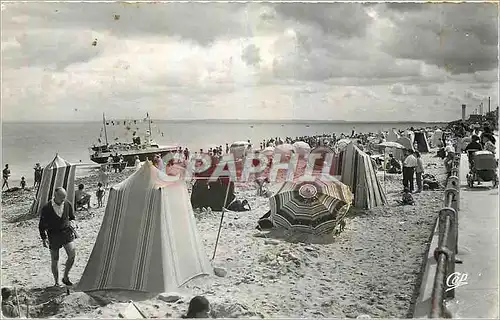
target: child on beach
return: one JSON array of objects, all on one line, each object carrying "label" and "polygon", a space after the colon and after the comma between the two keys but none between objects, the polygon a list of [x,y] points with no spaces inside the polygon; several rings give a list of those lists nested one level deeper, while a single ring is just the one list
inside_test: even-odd
[{"label": "child on beach", "polygon": [[22,177],[20,183],[21,188],[24,190],[26,186],[26,184],[25,177]]},{"label": "child on beach", "polygon": [[103,187],[102,183],[99,182],[97,186],[98,186],[96,193],[96,197],[98,202],[98,207],[102,207],[103,205],[103,200],[105,193],[105,189]]},{"label": "child on beach", "polygon": [[18,309],[15,305],[11,298],[12,294],[12,290],[8,288],[4,287],[1,289],[2,301],[1,303],[2,307],[2,318],[19,318],[19,313]]},{"label": "child on beach", "polygon": [[405,187],[403,192],[402,199],[402,200],[397,202],[401,205],[414,205],[414,200],[411,193],[410,189],[407,187]]},{"label": "child on beach", "polygon": [[181,316],[181,318],[209,318],[210,308],[210,304],[207,298],[203,296],[195,296],[195,297],[191,299],[186,315]]}]

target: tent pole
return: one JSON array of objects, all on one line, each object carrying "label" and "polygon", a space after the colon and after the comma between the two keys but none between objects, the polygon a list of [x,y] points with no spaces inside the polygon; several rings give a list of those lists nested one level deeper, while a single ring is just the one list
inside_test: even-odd
[{"label": "tent pole", "polygon": [[212,260],[216,259],[215,258],[216,252],[220,236],[220,234],[224,217],[226,204],[227,202],[229,190],[231,184],[231,180],[229,180],[224,201],[222,208],[222,213],[219,227],[215,245]]},{"label": "tent pole", "polygon": [[387,150],[388,149],[384,148],[384,162],[383,166],[384,166],[383,168],[384,174],[383,178],[384,182],[384,192],[388,192],[386,190],[386,176],[387,164],[386,166],[387,162]]}]

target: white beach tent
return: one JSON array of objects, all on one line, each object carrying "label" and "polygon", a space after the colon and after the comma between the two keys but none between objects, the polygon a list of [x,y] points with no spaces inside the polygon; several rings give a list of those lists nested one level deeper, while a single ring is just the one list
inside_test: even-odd
[{"label": "white beach tent", "polygon": [[250,144],[246,141],[235,141],[237,142],[233,142],[230,146],[230,151],[234,156],[237,159],[243,158],[244,157],[249,145]]},{"label": "white beach tent", "polygon": [[269,146],[262,150],[262,153],[267,156],[272,156],[274,153],[275,152],[275,148]]},{"label": "white beach tent", "polygon": [[187,189],[184,181],[166,175],[155,167],[147,160],[142,167],[123,182],[111,188],[102,224],[91,254],[77,288],[83,292],[110,290],[122,290],[151,293],[174,292],[190,280],[198,276],[211,274],[213,271],[197,233],[196,224]]},{"label": "white beach tent", "polygon": [[276,146],[275,148],[275,152],[278,153],[286,154],[290,154],[296,151],[293,145],[292,144],[284,143],[286,144],[281,144]]},{"label": "white beach tent", "polygon": [[388,133],[386,139],[386,141],[391,142],[396,142],[399,138],[400,137],[396,130],[394,129],[390,129]]},{"label": "white beach tent", "polygon": [[443,131],[439,129],[436,129],[432,137],[431,143],[434,148],[438,147],[442,147],[443,145],[441,141],[440,141],[443,137]]},{"label": "white beach tent", "polygon": [[38,214],[42,207],[46,204],[53,198],[55,189],[62,186],[67,192],[67,200],[73,204],[74,204],[74,198],[75,192],[74,188],[75,180],[76,166],[63,159],[57,153],[55,157],[43,170],[41,182],[37,190],[36,197],[31,207],[31,214],[34,215]]},{"label": "white beach tent", "polygon": [[300,155],[306,155],[306,154],[310,153],[311,149],[310,145],[307,143],[303,141],[298,141],[292,144],[293,147],[297,152]]}]

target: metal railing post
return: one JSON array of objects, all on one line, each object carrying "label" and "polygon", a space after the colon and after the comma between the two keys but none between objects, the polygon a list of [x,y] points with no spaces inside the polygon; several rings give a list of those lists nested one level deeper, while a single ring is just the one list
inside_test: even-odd
[{"label": "metal railing post", "polygon": [[[446,208],[442,208],[439,213],[439,223],[443,225],[443,234],[440,234],[440,246],[445,248],[449,251],[448,255],[446,273],[446,279],[455,272],[455,241],[456,237],[455,236],[456,212],[452,207],[448,207]],[[446,293],[446,297],[450,298],[454,298],[455,294],[453,287],[449,286],[449,284],[445,282]]]},{"label": "metal railing post", "polygon": [[[453,162],[451,176],[447,178],[444,196],[444,207],[439,211],[438,226],[438,246],[434,252],[434,257],[437,263],[431,300],[430,318],[452,318],[451,314],[447,308],[445,302],[446,299],[455,298],[455,290],[452,283],[447,283],[450,276],[455,273],[455,265],[456,261],[455,256],[458,252],[458,212],[460,208],[460,152]],[[458,147],[457,151],[460,151],[460,147]]]}]

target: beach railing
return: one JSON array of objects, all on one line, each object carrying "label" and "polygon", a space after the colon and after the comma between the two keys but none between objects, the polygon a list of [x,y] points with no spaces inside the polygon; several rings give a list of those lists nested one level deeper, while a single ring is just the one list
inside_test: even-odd
[{"label": "beach railing", "polygon": [[460,168],[461,154],[458,152],[453,162],[451,175],[447,180],[444,195],[444,205],[439,212],[438,223],[438,236],[439,234],[438,246],[434,251],[434,257],[437,263],[431,299],[431,303],[430,318],[453,318],[446,306],[446,299],[452,299],[456,296],[452,281],[449,280],[455,272],[455,265],[456,261],[455,256],[458,252],[458,216],[460,197]]}]

